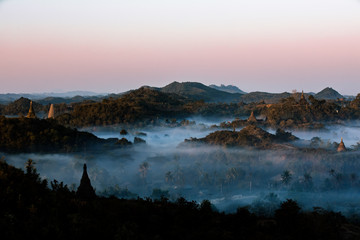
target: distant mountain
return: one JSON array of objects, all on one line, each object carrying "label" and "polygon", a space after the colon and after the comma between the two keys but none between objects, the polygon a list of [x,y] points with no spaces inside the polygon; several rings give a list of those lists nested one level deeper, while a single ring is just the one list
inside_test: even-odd
[{"label": "distant mountain", "polygon": [[242,95],[243,94],[237,93],[231,93],[222,91],[212,88],[200,83],[194,82],[184,82],[180,83],[178,82],[174,82],[164,87],[159,89],[161,92],[168,93],[174,93],[192,100],[203,100],[206,102],[230,102],[239,101]]},{"label": "distant mountain", "polygon": [[247,93],[241,90],[237,87],[233,85],[229,85],[225,86],[226,85],[222,84],[219,86],[212,84],[213,85],[209,85],[209,87],[222,91],[232,93],[236,93],[245,94]]},{"label": "distant mountain", "polygon": [[70,92],[58,93],[44,93],[47,95],[55,97],[68,97],[83,96],[102,96],[107,94],[105,93],[97,93],[89,91],[68,91]]},{"label": "distant mountain", "polygon": [[20,98],[36,99],[35,95],[31,94],[19,94],[11,93],[8,93],[4,94],[0,94],[0,103],[5,104],[7,104],[16,100]]},{"label": "distant mountain", "polygon": [[103,99],[105,97],[103,96],[80,96],[78,95],[70,98],[58,97],[48,97],[41,99],[37,100],[37,102],[43,105],[54,104],[67,103],[65,104],[77,103],[85,101],[99,101]]},{"label": "distant mountain", "polygon": [[[104,96],[108,95],[104,93],[98,93],[86,91],[69,91],[71,92],[57,93],[36,93],[32,94],[28,93],[14,93],[0,94],[0,103],[5,104],[9,103],[18,99],[22,97],[34,100],[38,100],[47,98],[51,97],[52,98],[58,98],[56,101],[65,102],[65,103],[69,102],[68,100],[60,100],[59,98],[64,98],[64,99],[71,98],[78,96],[84,97],[87,101],[90,97],[90,100],[94,100],[94,98],[99,98],[103,96]],[[72,101],[70,100],[70,102],[77,102],[78,101]]]},{"label": "distant mountain", "polygon": [[245,102],[246,103],[257,102],[264,101],[267,103],[275,103],[280,101],[281,99],[290,97],[291,95],[291,94],[286,92],[282,93],[276,93],[258,92],[250,92],[252,93],[245,94],[241,97],[241,101]]},{"label": "distant mountain", "polygon": [[331,88],[328,87],[326,88],[314,95],[314,97],[318,99],[331,100],[335,100],[339,98],[345,98],[335,90]]}]

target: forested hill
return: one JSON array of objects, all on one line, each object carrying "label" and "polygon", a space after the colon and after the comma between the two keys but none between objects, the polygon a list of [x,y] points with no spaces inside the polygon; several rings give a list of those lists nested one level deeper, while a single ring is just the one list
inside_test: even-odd
[{"label": "forested hill", "polygon": [[[29,110],[29,108],[31,100],[27,98],[22,97],[12,102],[7,105],[3,107],[2,111],[1,111],[3,115],[21,115],[26,116]],[[36,112],[40,112],[45,110],[45,108],[43,105],[36,102],[33,102],[33,107],[35,111]]]},{"label": "forested hill", "polygon": [[255,147],[259,149],[264,149],[282,148],[286,147],[280,144],[284,143],[289,142],[299,139],[293,135],[289,132],[286,132],[280,129],[277,130],[276,135],[269,133],[262,129],[253,125],[249,125],[238,131],[218,131],[211,133],[204,138],[196,139],[185,140],[185,142],[191,143],[192,142],[198,142],[207,144],[220,145],[231,147]]},{"label": "forested hill", "polygon": [[7,118],[0,116],[0,151],[5,152],[14,152],[18,153],[33,152],[42,152],[46,153],[57,152],[70,152],[83,151],[86,147],[95,151],[96,146],[103,147],[106,145],[109,147],[115,147],[116,140],[112,139],[108,140],[101,139],[90,133],[77,131],[76,129],[68,128],[58,124],[55,120],[47,120],[23,118]]},{"label": "forested hill", "polygon": [[146,124],[150,123],[158,118],[165,118],[180,115],[187,115],[186,105],[186,101],[183,97],[173,94],[169,94],[143,87],[139,89],[132,91],[117,99],[105,99],[101,102],[85,104],[80,104],[76,105],[71,113],[62,115],[57,118],[59,122],[67,125],[76,126],[110,125],[119,123],[126,124],[130,124],[140,122]]},{"label": "forested hill", "polygon": [[318,99],[330,100],[334,100],[344,98],[344,97],[335,90],[331,88],[327,87],[313,96]]},{"label": "forested hill", "polygon": [[174,82],[164,87],[159,89],[161,92],[168,93],[174,93],[192,100],[202,100],[205,102],[236,102],[240,101],[242,94],[238,93],[231,93],[223,91],[210,87],[206,86],[203,84],[195,82],[184,82],[180,83],[178,82]]}]

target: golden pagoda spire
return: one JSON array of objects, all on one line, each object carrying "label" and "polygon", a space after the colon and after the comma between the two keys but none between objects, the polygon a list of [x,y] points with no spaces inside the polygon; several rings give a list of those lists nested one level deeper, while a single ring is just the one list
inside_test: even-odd
[{"label": "golden pagoda spire", "polygon": [[27,115],[27,118],[36,118],[35,112],[33,108],[33,104],[31,100],[30,102],[30,106],[29,111]]},{"label": "golden pagoda spire", "polygon": [[50,108],[48,114],[48,116],[49,120],[50,118],[54,119],[55,115],[54,114],[54,105],[52,104],[51,103]]}]

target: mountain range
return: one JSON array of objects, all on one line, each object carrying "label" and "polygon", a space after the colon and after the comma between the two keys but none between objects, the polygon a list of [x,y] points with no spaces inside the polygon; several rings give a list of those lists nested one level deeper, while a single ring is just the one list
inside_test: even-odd
[{"label": "mountain range", "polygon": [[[163,93],[169,93],[178,95],[192,101],[197,101],[201,100],[205,102],[243,102],[247,103],[264,101],[266,103],[275,103],[284,98],[290,97],[292,93],[285,92],[281,93],[255,92],[246,93],[235,86],[231,85],[226,86],[222,84],[221,86],[213,85],[207,86],[201,83],[195,82],[173,82],[165,86],[158,88],[159,87],[144,86],[142,87],[159,91]],[[72,91],[74,92],[58,93],[28,94],[0,94],[0,104],[8,104],[22,97],[34,100],[38,103],[45,105],[53,103],[55,104],[64,103],[68,104],[82,102],[86,100],[98,102],[106,98],[118,98],[131,92],[129,91],[117,94],[99,94],[91,92],[79,91]],[[328,87],[317,93],[305,93],[305,96],[314,95],[314,97],[318,99],[333,100],[344,98],[342,95],[335,90],[329,87]]]},{"label": "mountain range", "polygon": [[227,85],[227,86],[223,84],[222,84],[219,86],[212,84],[213,85],[209,85],[209,87],[222,91],[230,93],[236,93],[245,94],[247,93],[241,90],[237,87],[233,85]]}]

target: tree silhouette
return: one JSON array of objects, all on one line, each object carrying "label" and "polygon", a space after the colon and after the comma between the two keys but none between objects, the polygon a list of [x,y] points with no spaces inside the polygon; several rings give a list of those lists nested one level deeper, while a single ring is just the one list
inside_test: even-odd
[{"label": "tree silhouette", "polygon": [[292,175],[290,171],[289,170],[285,170],[281,175],[281,182],[285,185],[289,185],[289,183],[290,183],[292,179]]},{"label": "tree silhouette", "polygon": [[149,167],[149,163],[147,162],[143,162],[143,163],[139,165],[139,167],[140,177],[144,180],[146,178]]}]

